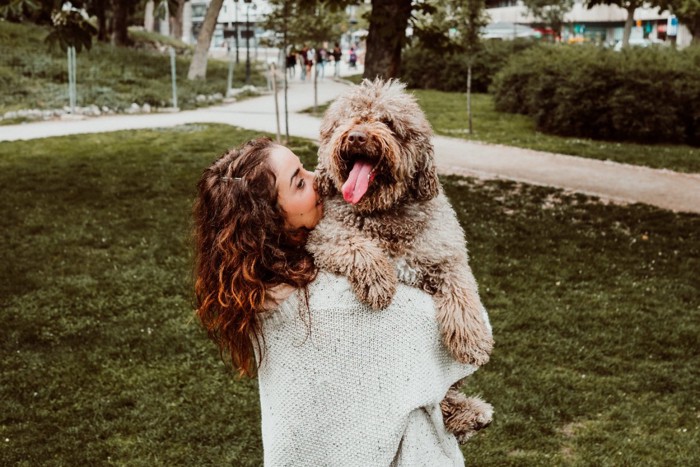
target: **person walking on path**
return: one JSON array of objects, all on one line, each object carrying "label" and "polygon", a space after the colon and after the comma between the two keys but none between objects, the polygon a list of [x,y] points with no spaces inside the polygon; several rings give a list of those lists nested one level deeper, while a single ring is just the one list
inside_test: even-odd
[{"label": "person walking on path", "polygon": [[339,43],[336,42],[332,51],[332,55],[334,62],[334,77],[339,79],[340,75],[340,66],[342,58],[342,52]]}]

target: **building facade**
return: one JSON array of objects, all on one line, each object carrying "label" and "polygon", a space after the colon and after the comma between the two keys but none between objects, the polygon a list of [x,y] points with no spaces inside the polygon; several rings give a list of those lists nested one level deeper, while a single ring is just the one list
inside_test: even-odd
[{"label": "building facade", "polygon": [[[597,5],[589,9],[582,0],[575,0],[573,8],[565,17],[566,24],[562,33],[562,41],[573,42],[588,41],[613,45],[621,40],[627,15],[627,11],[615,5]],[[690,32],[683,26],[678,27],[675,35],[667,35],[670,15],[669,11],[661,11],[657,8],[642,7],[635,10],[634,17],[634,23],[631,35],[631,40],[647,39],[652,42],[674,43],[680,47],[688,46],[693,38]],[[487,0],[487,10],[492,23],[508,23],[516,25],[528,25],[547,35],[547,29],[530,15],[521,0]]]},{"label": "building facade", "polygon": [[[248,2],[244,0],[224,0],[217,21],[217,25],[212,40],[211,49],[224,49],[230,47],[237,42],[244,45],[247,37],[250,44],[257,47],[263,32],[261,27],[267,15],[272,11],[268,2],[264,0],[252,0]],[[191,16],[191,33],[187,42],[194,43],[203,22],[210,0],[190,0]]]}]

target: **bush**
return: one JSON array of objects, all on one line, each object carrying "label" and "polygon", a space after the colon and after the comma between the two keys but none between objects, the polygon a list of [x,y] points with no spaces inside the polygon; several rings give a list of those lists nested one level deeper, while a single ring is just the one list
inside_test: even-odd
[{"label": "bush", "polygon": [[[466,88],[468,56],[464,54],[446,54],[431,50],[427,47],[419,45],[405,49],[402,56],[402,65],[401,78],[410,88],[425,89],[432,89],[451,92],[464,92]],[[477,92],[487,92],[495,74],[505,65],[512,56],[537,44],[535,41],[518,39],[513,41],[504,41],[492,40],[484,42],[482,50],[476,54],[472,70],[472,91]]]},{"label": "bush", "polygon": [[529,115],[533,117],[538,130],[554,134],[612,140],[621,140],[645,143],[662,142],[700,144],[700,53],[691,48],[681,52],[665,48],[631,49],[618,52],[587,46],[548,46],[528,50],[512,59],[495,77],[493,88],[495,106],[498,110]]}]

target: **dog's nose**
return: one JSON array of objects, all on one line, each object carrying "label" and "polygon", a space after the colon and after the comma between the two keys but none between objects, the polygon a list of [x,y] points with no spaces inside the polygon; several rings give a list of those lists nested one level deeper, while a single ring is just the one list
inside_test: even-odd
[{"label": "dog's nose", "polygon": [[347,138],[349,143],[355,145],[363,145],[367,140],[367,136],[364,132],[358,131],[354,131],[349,134]]}]

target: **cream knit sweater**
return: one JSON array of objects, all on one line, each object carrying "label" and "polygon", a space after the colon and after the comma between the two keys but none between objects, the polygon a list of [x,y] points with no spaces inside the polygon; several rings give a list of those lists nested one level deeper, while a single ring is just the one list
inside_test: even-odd
[{"label": "cream knit sweater", "polygon": [[475,372],[475,366],[457,363],[442,344],[431,296],[401,284],[391,305],[383,311],[373,311],[357,301],[346,278],[321,271],[309,288],[310,318],[306,313],[302,293],[295,292],[263,320],[266,352],[258,372],[262,420],[262,435],[265,466],[445,466],[464,465],[464,460],[455,437],[445,430],[439,405],[451,384]]}]

